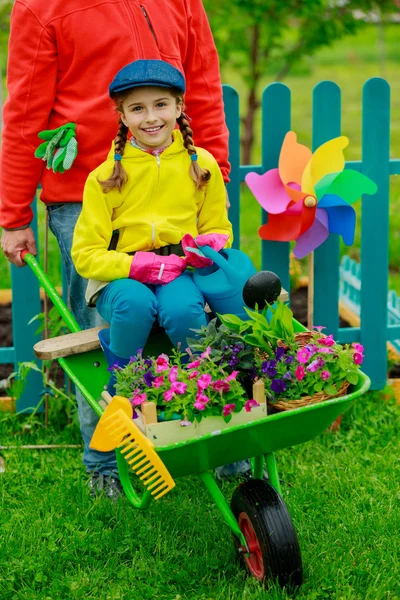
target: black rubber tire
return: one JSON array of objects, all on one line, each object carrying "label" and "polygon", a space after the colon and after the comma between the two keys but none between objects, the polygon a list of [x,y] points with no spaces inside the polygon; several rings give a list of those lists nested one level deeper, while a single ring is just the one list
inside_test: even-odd
[{"label": "black rubber tire", "polygon": [[249,558],[243,555],[238,537],[234,536],[234,543],[242,565],[245,565],[252,575],[267,585],[270,580],[277,580],[280,586],[293,589],[301,585],[303,579],[301,554],[297,536],[288,511],[282,499],[276,490],[267,482],[260,479],[251,479],[239,485],[234,492],[231,502],[231,509],[239,523],[243,533],[248,532],[248,527],[252,527],[256,537],[259,549]]}]

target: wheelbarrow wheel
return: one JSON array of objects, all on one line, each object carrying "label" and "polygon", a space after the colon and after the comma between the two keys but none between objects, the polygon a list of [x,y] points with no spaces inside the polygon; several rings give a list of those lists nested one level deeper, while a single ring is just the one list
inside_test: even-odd
[{"label": "wheelbarrow wheel", "polygon": [[250,553],[248,557],[238,538],[234,535],[234,542],[241,564],[247,568],[252,576],[266,584],[271,580],[277,580],[281,587],[296,587],[302,584],[302,560],[297,536],[288,511],[282,499],[278,493],[268,482],[258,479],[253,479],[239,485],[234,492],[231,503],[231,508],[238,522],[240,528],[246,540]]}]

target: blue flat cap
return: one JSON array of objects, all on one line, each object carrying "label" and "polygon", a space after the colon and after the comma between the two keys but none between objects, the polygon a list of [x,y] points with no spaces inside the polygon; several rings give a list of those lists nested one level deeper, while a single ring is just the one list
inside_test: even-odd
[{"label": "blue flat cap", "polygon": [[185,90],[185,82],[183,74],[177,69],[165,61],[157,60],[137,60],[123,67],[115,76],[109,87],[109,92],[110,96],[118,92],[141,86],[152,86],[174,88],[183,93]]}]

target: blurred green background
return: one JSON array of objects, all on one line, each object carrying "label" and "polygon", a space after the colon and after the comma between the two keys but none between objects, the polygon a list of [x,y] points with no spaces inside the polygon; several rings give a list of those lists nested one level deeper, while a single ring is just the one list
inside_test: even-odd
[{"label": "blurred green background", "polygon": [[[315,0],[288,1],[283,3],[278,0],[230,0],[204,0],[220,56],[223,83],[230,84],[239,91],[242,120],[242,164],[259,164],[261,155],[260,140],[261,117],[258,105],[264,87],[273,81],[282,80],[292,90],[292,127],[301,143],[311,146],[311,107],[312,89],[320,80],[332,80],[342,88],[342,133],[351,139],[345,155],[348,160],[361,159],[361,106],[362,86],[367,79],[374,76],[384,77],[391,85],[391,158],[400,158],[400,43],[400,11],[393,2],[350,2]],[[391,181],[389,261],[389,286],[400,295],[400,185],[397,176],[392,176]],[[260,242],[257,235],[260,218],[259,206],[243,184],[241,199],[241,246],[260,267]],[[3,82],[3,101],[6,95],[6,74],[8,31],[8,16],[12,2],[4,2],[0,8],[0,65]],[[59,286],[61,276],[56,242],[50,233],[49,274],[55,284]],[[359,254],[361,214],[359,205],[355,244],[349,248],[342,245],[342,252],[358,260]],[[10,288],[9,265],[2,255],[0,261],[0,288]],[[39,201],[40,253],[42,259],[45,212]],[[294,269],[300,276],[305,264],[297,264]]]}]

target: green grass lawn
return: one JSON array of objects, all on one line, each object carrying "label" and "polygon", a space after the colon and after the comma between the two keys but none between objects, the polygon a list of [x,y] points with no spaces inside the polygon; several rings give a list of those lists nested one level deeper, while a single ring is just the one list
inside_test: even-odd
[{"label": "green grass lawn", "polygon": [[[217,509],[195,477],[178,480],[174,490],[143,513],[134,510],[124,497],[115,506],[105,499],[90,500],[78,449],[65,450],[4,450],[5,472],[0,475],[0,573],[0,596],[2,600],[154,600],[275,600],[289,598],[285,592],[273,586],[267,593],[255,580],[245,576],[236,562],[230,533]],[[399,508],[400,407],[377,393],[368,393],[345,414],[340,432],[325,434],[306,444],[279,452],[277,458],[283,485],[283,494],[298,534],[304,565],[304,583],[296,598],[302,600],[400,600],[400,514]],[[76,426],[51,425],[45,430],[41,417],[33,419],[30,434],[22,433],[27,418],[3,415],[0,419],[0,437],[2,444],[57,443],[80,443],[80,435]],[[231,498],[235,485],[231,483],[222,486],[226,497]]]}]

